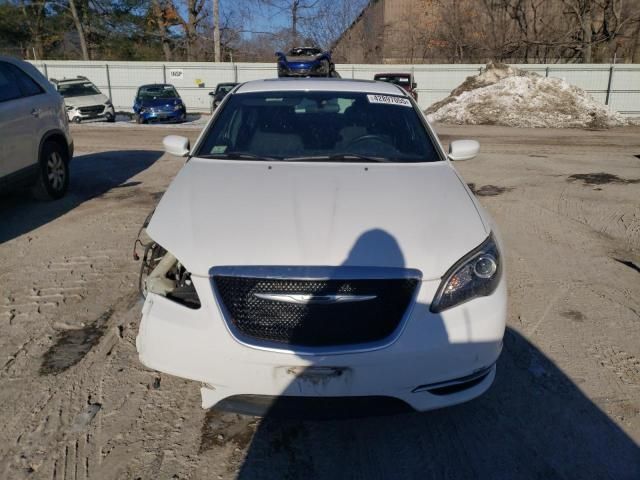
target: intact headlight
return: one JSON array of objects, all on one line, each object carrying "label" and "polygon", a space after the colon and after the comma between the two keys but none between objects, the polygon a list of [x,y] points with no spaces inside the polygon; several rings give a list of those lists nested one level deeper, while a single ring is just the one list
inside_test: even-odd
[{"label": "intact headlight", "polygon": [[183,107],[183,105],[181,104],[178,104],[174,105],[174,111],[177,111],[182,109]]},{"label": "intact headlight", "polygon": [[430,308],[432,312],[437,313],[475,298],[490,295],[495,291],[502,275],[502,265],[500,253],[494,239],[491,234],[482,244],[458,261],[444,276]]}]

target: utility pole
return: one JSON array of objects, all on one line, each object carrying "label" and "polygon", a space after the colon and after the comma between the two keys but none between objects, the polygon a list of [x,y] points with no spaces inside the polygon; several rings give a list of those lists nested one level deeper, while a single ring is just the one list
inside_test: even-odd
[{"label": "utility pole", "polygon": [[219,19],[219,0],[213,0],[213,10],[214,32],[214,58],[215,62],[220,62],[221,60],[220,30]]}]

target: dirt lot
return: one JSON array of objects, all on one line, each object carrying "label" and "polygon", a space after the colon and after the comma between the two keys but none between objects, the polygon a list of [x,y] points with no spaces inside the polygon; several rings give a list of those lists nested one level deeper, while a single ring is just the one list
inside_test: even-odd
[{"label": "dirt lot", "polygon": [[[470,137],[482,141],[482,154],[477,159],[457,166],[501,227],[507,247],[510,299],[508,330],[495,384],[481,399],[453,408],[427,413],[354,420],[315,422],[253,418],[200,410],[199,385],[145,369],[138,363],[134,343],[141,308],[137,294],[137,265],[130,254],[137,230],[183,162],[161,154],[161,138],[171,130],[163,127],[81,125],[73,129],[76,147],[70,196],[56,203],[38,203],[19,195],[0,199],[0,479],[154,479],[465,478],[640,478],[640,127],[605,131],[508,129],[493,127],[440,127],[443,139]],[[181,128],[180,133],[196,138],[197,129]]]}]

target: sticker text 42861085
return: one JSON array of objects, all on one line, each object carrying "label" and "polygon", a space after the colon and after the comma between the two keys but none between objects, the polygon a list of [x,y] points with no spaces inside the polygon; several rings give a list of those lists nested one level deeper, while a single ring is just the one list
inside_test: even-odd
[{"label": "sticker text 42861085", "polygon": [[408,107],[412,106],[410,101],[406,98],[398,96],[368,94],[367,97],[369,103],[383,104],[403,106]]}]

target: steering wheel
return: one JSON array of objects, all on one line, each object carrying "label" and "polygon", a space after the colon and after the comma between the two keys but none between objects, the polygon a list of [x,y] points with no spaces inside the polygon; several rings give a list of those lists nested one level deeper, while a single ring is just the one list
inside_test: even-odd
[{"label": "steering wheel", "polygon": [[350,141],[344,148],[348,148],[360,143],[368,141],[374,141],[382,143],[386,145],[388,145],[379,135],[371,134],[365,134]]}]

